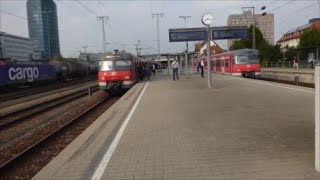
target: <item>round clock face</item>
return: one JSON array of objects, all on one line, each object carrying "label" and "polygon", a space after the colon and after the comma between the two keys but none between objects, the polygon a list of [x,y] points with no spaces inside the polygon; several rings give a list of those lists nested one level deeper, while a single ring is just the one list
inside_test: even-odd
[{"label": "round clock face", "polygon": [[205,13],[202,17],[202,23],[205,25],[209,25],[213,22],[214,18],[212,14],[210,13]]}]

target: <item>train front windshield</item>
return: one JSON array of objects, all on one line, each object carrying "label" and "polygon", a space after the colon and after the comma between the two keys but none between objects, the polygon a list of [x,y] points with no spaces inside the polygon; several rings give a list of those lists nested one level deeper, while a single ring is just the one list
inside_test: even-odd
[{"label": "train front windshield", "polygon": [[102,71],[110,71],[114,69],[113,66],[113,61],[103,61],[99,62],[99,70]]},{"label": "train front windshield", "polygon": [[131,68],[132,62],[129,60],[116,60],[115,63],[115,70],[130,70]]},{"label": "train front windshield", "polygon": [[132,65],[132,62],[129,60],[116,60],[114,61],[102,61],[99,63],[99,67],[100,71],[104,71],[119,70],[130,70]]},{"label": "train front windshield", "polygon": [[257,64],[259,63],[258,56],[259,55],[239,55],[235,57],[234,64]]}]

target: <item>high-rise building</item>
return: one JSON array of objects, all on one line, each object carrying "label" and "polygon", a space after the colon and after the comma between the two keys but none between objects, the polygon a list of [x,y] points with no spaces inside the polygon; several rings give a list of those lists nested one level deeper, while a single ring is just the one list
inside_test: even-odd
[{"label": "high-rise building", "polygon": [[52,0],[27,0],[27,9],[28,23],[29,35],[30,39],[39,43],[39,48],[43,53],[44,57],[51,58],[56,55],[60,55],[60,49],[59,38],[58,25],[57,8],[55,2]]},{"label": "high-rise building", "polygon": [[[273,45],[274,43],[274,14],[268,14],[264,15],[260,14],[256,14],[254,15],[255,19],[257,28],[260,30],[264,38],[269,44]],[[254,20],[252,11],[244,11],[243,14],[235,14],[229,15],[227,23],[227,26],[246,26],[248,27],[252,25]],[[231,45],[234,40],[228,40],[228,47],[229,49]]]}]

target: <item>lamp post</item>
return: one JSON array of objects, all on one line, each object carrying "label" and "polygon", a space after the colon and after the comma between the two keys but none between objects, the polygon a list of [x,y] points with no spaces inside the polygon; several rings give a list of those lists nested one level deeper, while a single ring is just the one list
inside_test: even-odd
[{"label": "lamp post", "polygon": [[53,12],[51,11],[43,11],[42,10],[43,14],[47,14],[46,17],[47,29],[47,33],[48,45],[49,55],[49,59],[51,59],[51,45],[49,33],[50,28],[49,27],[49,14]]},{"label": "lamp post", "polygon": [[[185,56],[185,71],[186,77],[188,80],[188,41],[186,41]],[[185,29],[187,27],[186,22],[188,17],[189,18],[192,16],[180,16],[178,17],[184,19],[185,23]]]}]

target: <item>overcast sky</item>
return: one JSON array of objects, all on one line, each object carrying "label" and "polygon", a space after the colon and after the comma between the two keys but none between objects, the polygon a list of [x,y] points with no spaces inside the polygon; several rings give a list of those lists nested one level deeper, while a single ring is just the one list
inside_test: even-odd
[{"label": "overcast sky", "polygon": [[[142,48],[150,48],[142,50],[142,54],[149,54],[157,52],[156,33],[156,19],[152,19],[152,13],[164,13],[164,17],[160,19],[160,30],[161,52],[181,52],[184,48],[184,43],[169,43],[168,32],[168,28],[179,28],[184,27],[184,21],[177,16],[187,15],[192,16],[187,22],[187,27],[198,27],[203,26],[200,19],[203,13],[210,12],[216,17],[212,26],[226,26],[228,14],[238,14],[242,12],[240,7],[247,6],[256,6],[257,13],[261,13],[260,9],[263,5],[267,7],[266,12],[275,14],[275,40],[278,40],[282,34],[291,29],[308,23],[308,19],[319,17],[319,5],[316,0],[259,0],[235,1],[219,0],[197,1],[123,1],[89,0],[85,1],[81,0],[93,13],[86,9],[78,2],[74,0],[54,0],[57,5],[61,54],[66,57],[75,57],[79,55],[79,50],[83,51],[83,46],[88,46],[87,52],[98,52],[102,51],[102,33],[101,22],[98,22],[94,13],[100,16],[109,16],[110,18],[106,26],[106,40],[111,44],[106,46],[108,50],[119,49],[125,49],[130,52],[135,52],[134,45],[140,39]],[[0,0],[0,30],[9,33],[28,37],[28,27],[26,19],[22,18],[27,18],[26,7],[26,0]],[[222,47],[226,49],[227,45],[226,41],[216,41]],[[189,46],[194,47],[194,42],[191,42]],[[5,12],[11,13],[17,16],[11,15]]]}]

